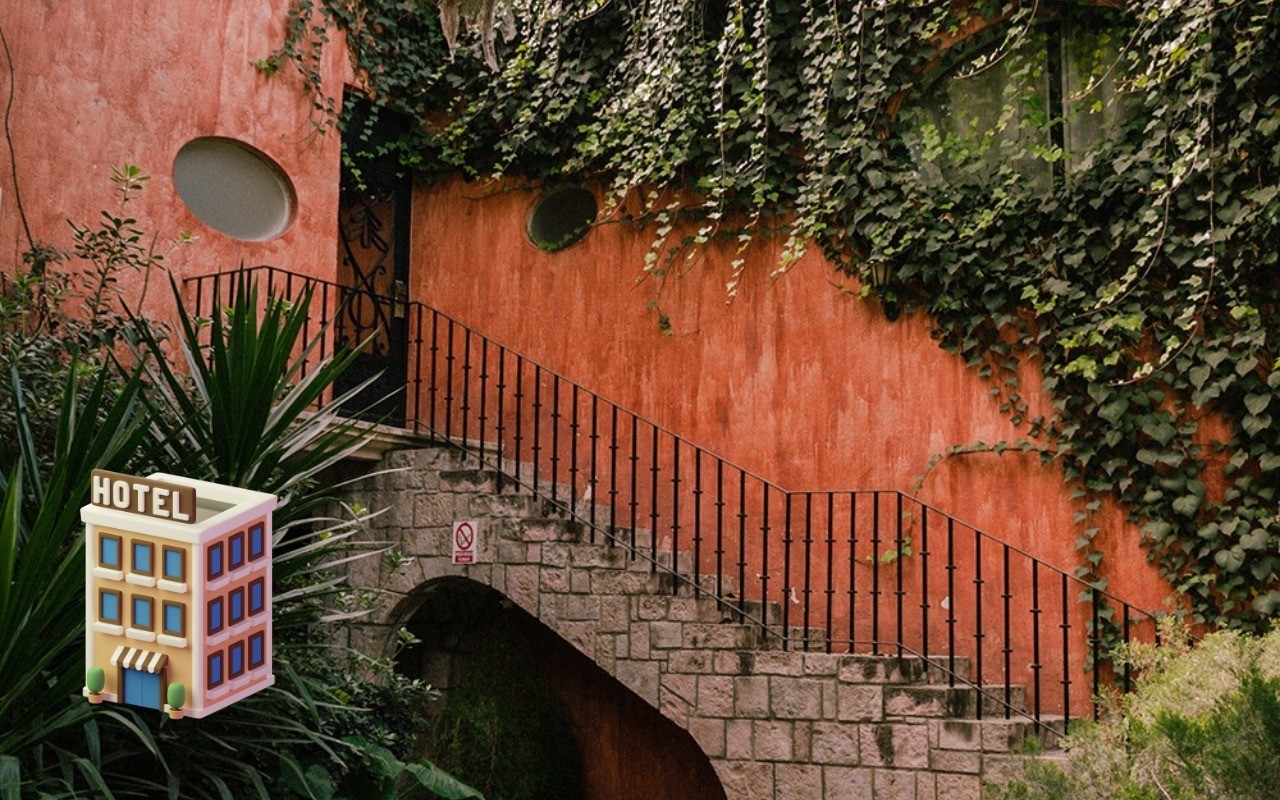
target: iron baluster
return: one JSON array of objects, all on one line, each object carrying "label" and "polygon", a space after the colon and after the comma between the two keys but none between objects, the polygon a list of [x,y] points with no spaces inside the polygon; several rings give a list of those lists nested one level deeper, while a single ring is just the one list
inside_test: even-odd
[{"label": "iron baluster", "polygon": [[496,385],[497,398],[496,419],[497,461],[500,472],[504,466],[505,432],[504,400],[506,387],[505,355],[506,348],[499,346],[497,350],[498,358],[498,381]]},{"label": "iron baluster", "polygon": [[804,610],[802,626],[804,633],[803,639],[805,652],[809,649],[810,641],[811,587],[812,514],[812,492],[807,492],[805,498],[805,527],[804,550],[805,559],[804,570],[803,602]]},{"label": "iron baluster", "polygon": [[559,432],[561,415],[559,406],[560,390],[560,376],[553,373],[552,382],[552,411],[550,416],[551,432],[551,455],[550,459],[551,467],[551,500],[554,505],[558,502],[558,486],[559,474],[558,467],[560,459],[559,452]]},{"label": "iron baluster", "polygon": [[957,602],[954,581],[956,570],[954,544],[954,518],[947,517],[947,565],[946,563],[948,600],[947,610],[948,646],[948,663],[949,685],[954,688],[956,680],[955,664],[956,608]]},{"label": "iron baluster", "polygon": [[789,649],[789,626],[791,599],[791,593],[795,590],[791,583],[791,555],[792,533],[792,494],[788,491],[784,496],[784,516],[783,557],[784,563],[782,593],[783,616],[782,625],[782,644],[783,650]]},{"label": "iron baluster", "polygon": [[716,499],[715,503],[716,513],[716,594],[718,599],[722,599],[724,595],[723,584],[723,530],[724,514],[723,471],[724,463],[722,459],[716,458]]},{"label": "iron baluster", "polygon": [[[764,482],[763,487],[761,532],[762,546],[762,567],[760,576],[761,584],[761,602],[763,607],[767,609],[769,601],[769,597],[767,588],[769,580],[768,574],[769,536],[770,527],[769,522],[769,497],[770,485]],[[784,612],[783,630],[785,639],[786,619],[785,615],[786,605],[785,597],[782,604]]]},{"label": "iron baluster", "polygon": [[1099,718],[1100,670],[1101,665],[1100,650],[1101,639],[1099,605],[1099,594],[1096,586],[1090,586],[1091,615],[1091,657],[1093,713],[1095,722]]},{"label": "iron baluster", "polygon": [[539,480],[541,471],[541,410],[543,405],[541,397],[542,371],[540,365],[534,364],[534,397],[532,405],[533,443],[531,448],[533,481],[532,491],[538,495]]},{"label": "iron baluster", "polygon": [[523,368],[524,358],[516,357],[515,391],[514,396],[516,407],[514,417],[514,476],[518,483],[521,475],[523,434],[522,429],[524,391],[523,376]]},{"label": "iron baluster", "polygon": [[1041,718],[1041,673],[1042,665],[1040,661],[1041,639],[1041,616],[1039,580],[1039,563],[1033,559],[1031,566],[1032,570],[1032,608],[1031,606],[1033,643],[1032,661],[1030,668],[1032,672],[1034,701],[1034,718],[1038,724]]},{"label": "iron baluster", "polygon": [[472,332],[470,328],[464,328],[463,345],[463,362],[461,379],[462,385],[462,401],[460,409],[461,417],[461,439],[464,447],[468,447],[468,430],[470,413],[470,391],[472,366],[471,361],[471,346]]},{"label": "iron baluster", "polygon": [[1012,650],[1010,618],[1011,614],[1010,571],[1010,548],[1008,544],[1002,544],[1002,587],[1003,621],[1003,654],[1005,719],[1011,718],[1011,697],[1012,687],[1011,658]]},{"label": "iron baluster", "polygon": [[694,589],[694,596],[699,597],[701,592],[700,573],[702,535],[701,524],[701,510],[703,493],[701,469],[702,459],[702,448],[694,447],[694,488],[693,492],[694,534],[693,542],[694,546],[693,561]]},{"label": "iron baluster", "polygon": [[920,505],[921,521],[921,547],[920,551],[921,565],[921,593],[922,597],[921,608],[922,654],[926,659],[930,657],[929,640],[929,612],[930,608],[929,595],[929,581],[928,562],[930,553],[928,535],[928,509],[922,501]]},{"label": "iron baluster", "polygon": [[[738,552],[738,563],[739,622],[743,620],[745,609],[746,575],[746,561],[745,546],[748,515],[746,509],[746,473],[739,468],[739,506],[738,517],[739,521]],[[763,623],[767,626],[768,622],[767,603],[762,600],[762,615]]]},{"label": "iron baluster", "polygon": [[439,311],[432,310],[432,314],[430,351],[431,355],[431,372],[429,389],[430,401],[429,415],[430,419],[429,427],[431,436],[435,440],[439,428],[437,424],[438,386],[439,386],[438,375],[439,331]]},{"label": "iron baluster", "polygon": [[598,476],[598,396],[591,392],[591,414],[590,437],[591,446],[590,455],[590,472],[588,492],[590,497],[589,512],[589,525],[591,532],[591,542],[595,543],[596,529],[596,519]]},{"label": "iron baluster", "polygon": [[615,404],[611,406],[610,423],[611,428],[609,449],[610,455],[609,479],[610,485],[609,493],[610,499],[610,539],[611,545],[617,538],[617,508],[618,504],[617,473],[618,435],[618,408]]},{"label": "iron baluster", "polygon": [[[631,417],[630,490],[630,522],[631,556],[634,561],[636,554],[637,521],[638,501],[638,481],[637,477],[639,456],[638,455],[638,419],[633,413]],[[650,552],[652,557],[656,557],[656,540],[651,534]]]},{"label": "iron baluster", "polygon": [[1069,600],[1068,577],[1064,572],[1061,576],[1061,602],[1062,656],[1061,661],[1062,675],[1061,679],[1063,698],[1064,732],[1068,730],[1070,716],[1070,688],[1071,682],[1069,664],[1069,631],[1070,627],[1068,615],[1069,611]]},{"label": "iron baluster", "polygon": [[879,491],[875,491],[871,494],[873,499],[872,552],[872,588],[871,592],[872,608],[872,653],[878,656],[880,643],[879,628],[880,617],[879,610],[879,603],[880,591],[879,586],[880,546],[880,514]]},{"label": "iron baluster", "polygon": [[[1123,603],[1122,641],[1126,649],[1130,643],[1130,608],[1127,603]],[[1123,691],[1127,694],[1131,689],[1130,659],[1126,658],[1123,665],[1123,673],[1122,677],[1123,685]]]},{"label": "iron baluster", "polygon": [[445,413],[445,441],[452,441],[452,418],[454,373],[453,366],[455,359],[454,351],[455,335],[455,324],[449,320],[447,330],[446,358]]},{"label": "iron baluster", "polygon": [[569,501],[575,513],[579,498],[578,491],[578,475],[579,471],[578,458],[578,447],[580,424],[578,407],[579,403],[579,389],[577,384],[572,384],[571,397],[570,432],[569,443],[570,465],[570,484]]},{"label": "iron baluster", "polygon": [[896,518],[896,556],[895,561],[897,586],[895,590],[896,608],[896,630],[897,652],[898,658],[902,658],[904,653],[904,602],[905,593],[903,577],[903,571],[905,539],[903,533],[904,522],[903,511],[903,496],[901,492],[895,492]]},{"label": "iron baluster", "polygon": [[672,571],[675,577],[672,583],[673,595],[677,591],[679,583],[678,561],[679,557],[679,539],[680,527],[679,518],[680,476],[680,441],[678,437],[672,436],[672,453],[673,457],[671,482],[672,486],[671,526],[672,540]]},{"label": "iron baluster", "polygon": [[650,572],[656,571],[658,559],[659,544],[659,428],[655,425],[651,425],[652,429],[651,446],[651,467],[650,528],[651,546],[654,557],[650,561]]},{"label": "iron baluster", "polygon": [[833,607],[835,590],[833,575],[834,553],[834,493],[827,491],[827,512],[826,517],[827,521],[826,542],[827,546],[826,561],[826,610],[825,629],[827,633],[825,651],[828,653],[832,652],[833,628]]},{"label": "iron baluster", "polygon": [[480,336],[480,385],[478,427],[478,452],[483,463],[484,453],[486,444],[487,402],[487,392],[489,375],[488,368],[488,340]]},{"label": "iron baluster", "polygon": [[982,706],[980,693],[984,683],[983,656],[985,633],[983,621],[983,601],[982,592],[984,581],[982,575],[981,535],[974,531],[974,548],[975,576],[973,580],[975,611],[975,630],[974,634],[976,655],[975,666],[976,685],[979,689],[979,701],[977,705],[977,718],[982,720]]},{"label": "iron baluster", "polygon": [[848,592],[849,607],[848,620],[848,652],[853,653],[855,648],[856,634],[855,624],[856,616],[857,587],[856,570],[857,526],[857,493],[849,492],[849,536],[848,540],[849,550],[849,572],[850,580]]},{"label": "iron baluster", "polygon": [[[322,306],[328,314],[329,307],[329,286],[327,282],[322,285]],[[320,346],[319,360],[323,361],[327,358],[326,347],[327,337],[322,336]]]},{"label": "iron baluster", "polygon": [[422,418],[421,410],[422,388],[422,356],[423,334],[423,306],[416,303],[414,307],[415,315],[415,361],[413,382],[414,386],[414,416],[413,429],[415,433],[420,433]]}]

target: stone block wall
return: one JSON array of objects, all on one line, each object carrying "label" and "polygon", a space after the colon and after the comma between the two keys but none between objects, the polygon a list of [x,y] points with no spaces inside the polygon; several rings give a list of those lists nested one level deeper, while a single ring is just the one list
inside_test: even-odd
[{"label": "stone block wall", "polygon": [[[621,548],[588,541],[580,525],[546,514],[547,506],[493,472],[477,470],[461,452],[436,448],[392,453],[383,465],[396,470],[357,483],[352,498],[373,509],[387,509],[370,528],[374,539],[396,548],[399,558],[372,557],[351,562],[350,583],[383,590],[379,612],[352,629],[353,644],[373,654],[385,653],[427,586],[446,578],[463,578],[490,586],[539,619],[626,687],[690,733],[714,766],[729,800],[970,800],[979,796],[982,780],[1006,777],[1029,757],[1019,753],[1029,736],[1056,739],[1024,718],[1006,719],[974,689],[949,683],[920,659],[784,650],[757,626],[739,623],[711,597],[693,596],[688,586],[673,594],[671,579]],[[452,565],[451,525],[462,518],[480,521],[479,564]],[[1010,697],[1021,702],[1021,687],[1011,687]]]}]

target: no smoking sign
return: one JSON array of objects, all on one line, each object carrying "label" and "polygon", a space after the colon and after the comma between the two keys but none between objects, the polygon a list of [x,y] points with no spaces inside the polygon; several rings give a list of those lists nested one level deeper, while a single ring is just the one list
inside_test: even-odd
[{"label": "no smoking sign", "polygon": [[474,564],[477,560],[479,521],[475,520],[466,520],[453,522],[452,541],[452,564]]}]

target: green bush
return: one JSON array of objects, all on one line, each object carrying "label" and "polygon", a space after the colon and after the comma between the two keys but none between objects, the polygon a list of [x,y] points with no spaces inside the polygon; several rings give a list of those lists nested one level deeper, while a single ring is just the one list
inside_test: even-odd
[{"label": "green bush", "polygon": [[1235,632],[1215,632],[1191,648],[1174,631],[1170,647],[1140,647],[1125,656],[1140,670],[1136,692],[1118,700],[1116,712],[1102,723],[1075,729],[1065,742],[1069,754],[1065,764],[1031,763],[1021,777],[1003,786],[988,786],[986,796],[990,800],[1274,800],[1280,796],[1280,630],[1259,638]]}]

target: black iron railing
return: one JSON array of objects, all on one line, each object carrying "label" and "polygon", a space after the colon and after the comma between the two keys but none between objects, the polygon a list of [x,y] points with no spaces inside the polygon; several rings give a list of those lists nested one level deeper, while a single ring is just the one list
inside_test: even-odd
[{"label": "black iron railing", "polygon": [[[420,303],[408,302],[398,313],[408,314],[407,373],[404,398],[405,427],[436,441],[456,445],[584,524],[592,537],[622,548],[669,577],[672,588],[711,595],[737,620],[755,624],[781,648],[925,657],[955,685],[979,688],[976,713],[983,715],[983,699],[1003,717],[1025,715],[1042,724],[1064,724],[1072,715],[1097,714],[1096,698],[1105,685],[1129,690],[1129,669],[1111,669],[1103,632],[1123,642],[1157,637],[1154,616],[906,493],[897,490],[793,491],[744,469]],[[354,289],[269,267],[244,270],[277,296],[295,297],[307,289],[313,290],[313,316],[333,322],[327,329],[315,323],[305,333],[328,337],[320,352],[370,335],[353,321],[364,317],[344,312],[354,304],[395,302]],[[237,271],[189,278],[198,314],[211,314],[235,291]]]}]

